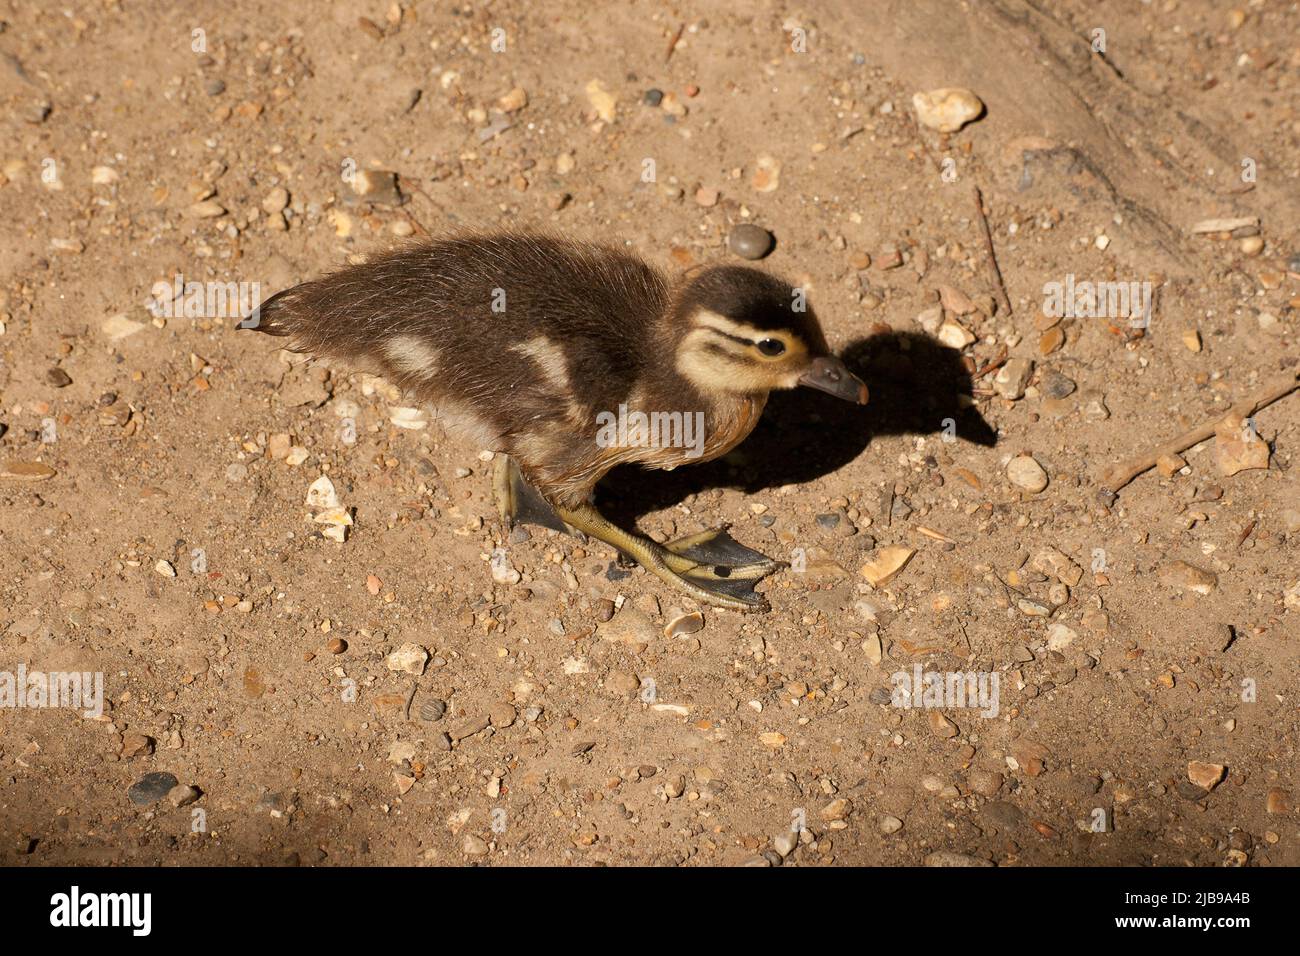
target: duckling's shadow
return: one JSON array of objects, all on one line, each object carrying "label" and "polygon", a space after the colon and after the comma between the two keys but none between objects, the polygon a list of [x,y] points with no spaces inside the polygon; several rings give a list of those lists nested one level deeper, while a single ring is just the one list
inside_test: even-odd
[{"label": "duckling's shadow", "polygon": [[847,366],[869,385],[870,403],[861,407],[806,388],[773,393],[758,426],[740,446],[722,459],[665,472],[626,466],[613,470],[597,490],[598,504],[609,518],[629,528],[644,514],[672,506],[689,496],[714,488],[737,488],[749,494],[784,485],[805,483],[835,471],[862,454],[876,434],[935,434],[954,428],[958,439],[990,447],[996,443],[996,432],[973,407],[962,407],[958,396],[971,396],[973,383],[957,351],[921,334],[893,332],[853,341],[841,355]]}]

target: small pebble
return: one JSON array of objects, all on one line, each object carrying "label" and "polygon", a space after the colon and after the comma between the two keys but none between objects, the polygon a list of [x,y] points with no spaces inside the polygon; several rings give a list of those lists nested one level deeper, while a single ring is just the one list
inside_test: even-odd
[{"label": "small pebble", "polygon": [[913,106],[921,123],[930,128],[949,133],[959,131],[963,126],[981,116],[984,110],[984,104],[971,90],[963,88],[941,88],[926,92],[918,92],[913,97]]},{"label": "small pebble", "polygon": [[517,713],[511,705],[503,702],[493,706],[488,714],[492,726],[499,729],[510,727],[514,724],[517,718]]},{"label": "small pebble", "polygon": [[673,619],[664,629],[664,636],[671,638],[683,636],[699,632],[704,627],[704,617],[699,611],[681,615]]},{"label": "small pebble", "polygon": [[179,782],[173,774],[165,772],[155,772],[144,775],[128,789],[128,798],[132,803],[143,806],[156,803],[167,797],[173,788],[177,787]]},{"label": "small pebble", "polygon": [[511,565],[503,550],[494,553],[490,562],[491,577],[496,584],[511,585],[518,583],[521,579],[521,573]]},{"label": "small pebble", "polygon": [[187,213],[191,216],[197,218],[215,218],[224,215],[226,211],[224,207],[216,200],[208,199],[193,204],[187,207]]},{"label": "small pebble", "polygon": [[1026,386],[1034,368],[1034,364],[1032,360],[1020,358],[1015,358],[1007,361],[996,373],[993,384],[996,391],[1004,398],[1011,400],[1017,400],[1023,397]]},{"label": "small pebble", "polygon": [[1021,455],[1012,459],[1007,467],[1007,477],[1015,485],[1031,493],[1038,493],[1044,490],[1049,483],[1047,473],[1033,457],[1028,455]]},{"label": "small pebble", "polygon": [[978,770],[972,770],[968,776],[968,780],[971,790],[983,796],[991,798],[997,794],[1002,787],[1004,780],[1003,775],[997,772]]},{"label": "small pebble", "polygon": [[1073,393],[1076,388],[1075,382],[1053,369],[1046,369],[1041,373],[1039,385],[1049,397],[1056,399],[1062,399]]},{"label": "small pebble", "polygon": [[271,190],[262,201],[261,207],[266,213],[271,214],[279,213],[287,207],[289,200],[288,190],[281,186]]},{"label": "small pebble", "polygon": [[418,676],[422,674],[429,658],[429,652],[422,646],[412,643],[405,643],[386,657],[386,665],[389,670],[408,673]]},{"label": "small pebble", "polygon": [[756,191],[761,193],[772,192],[779,188],[782,163],[773,156],[759,156],[755,164],[755,170],[751,178],[751,185]]},{"label": "small pebble", "polygon": [[72,384],[72,379],[65,370],[56,366],[48,369],[45,376],[47,383],[56,388],[63,388]]},{"label": "small pebble", "polygon": [[1218,579],[1216,574],[1180,560],[1163,565],[1158,573],[1158,580],[1163,584],[1184,591],[1190,591],[1207,596],[1217,587]]},{"label": "small pebble", "polygon": [[150,737],[138,733],[130,732],[123,735],[122,740],[122,747],[120,756],[124,759],[131,759],[141,756],[147,756],[153,754],[155,750],[155,741]]},{"label": "small pebble", "polygon": [[396,172],[380,170],[359,170],[353,176],[350,184],[353,193],[368,202],[378,204],[399,205],[404,201],[398,186],[398,178]]},{"label": "small pebble", "polygon": [[1040,354],[1045,355],[1050,354],[1061,348],[1065,341],[1065,333],[1058,325],[1044,332],[1040,338],[1038,347]]},{"label": "small pebble", "polygon": [[458,741],[472,737],[485,730],[491,724],[491,717],[485,713],[474,717],[465,718],[457,722],[448,732],[453,741]]},{"label": "small pebble", "polygon": [[1198,761],[1189,761],[1187,768],[1187,773],[1189,782],[1207,792],[1214,789],[1222,780],[1226,772],[1225,765]]},{"label": "small pebble", "polygon": [[196,787],[179,783],[168,791],[167,797],[174,807],[182,807],[196,802],[202,795]]},{"label": "small pebble", "polygon": [[508,113],[515,112],[526,107],[529,101],[527,92],[521,87],[515,87],[498,100],[498,105],[503,111]]},{"label": "small pebble", "polygon": [[742,223],[733,229],[728,238],[728,247],[735,255],[748,260],[760,260],[772,251],[775,241],[773,235],[765,229],[752,223]]}]

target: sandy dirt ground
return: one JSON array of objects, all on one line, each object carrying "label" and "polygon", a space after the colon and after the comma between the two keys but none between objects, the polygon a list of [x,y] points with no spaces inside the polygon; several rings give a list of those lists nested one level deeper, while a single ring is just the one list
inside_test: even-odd
[{"label": "sandy dirt ground", "polygon": [[[0,857],[8,865],[1281,865],[1299,865],[1300,395],[1287,396],[1105,497],[1098,475],[1200,424],[1223,422],[1232,404],[1300,364],[1300,8],[1277,0],[1213,0],[770,3],[171,2],[0,0]],[[668,271],[738,259],[726,241],[746,221],[771,230],[777,247],[760,265],[807,289],[833,344],[871,385],[873,403],[859,410],[812,393],[775,396],[757,432],[725,460],[672,473],[613,474],[600,493],[609,512],[662,540],[728,522],[736,539],[796,565],[768,580],[765,616],[703,609],[703,628],[664,630],[695,606],[642,571],[614,567],[611,548],[536,529],[504,535],[494,516],[491,454],[409,414],[387,385],[344,370],[291,365],[214,293],[235,282],[264,296],[411,238],[469,227],[535,228],[626,247]],[[1153,295],[1149,328],[1120,313],[1050,315],[1052,283],[1134,283]],[[104,711],[16,705],[34,672],[102,674]],[[919,120],[913,94],[949,86],[973,90],[985,112],[950,134]],[[984,699],[899,695],[899,676],[971,674]],[[323,475],[352,520],[344,540],[304,502]],[[988,268],[984,213],[1010,308]],[[206,283],[173,303],[155,284]]]}]

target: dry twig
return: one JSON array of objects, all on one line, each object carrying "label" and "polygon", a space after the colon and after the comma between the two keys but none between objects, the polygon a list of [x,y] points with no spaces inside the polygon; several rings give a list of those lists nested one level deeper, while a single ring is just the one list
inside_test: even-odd
[{"label": "dry twig", "polygon": [[686,24],[682,22],[672,37],[665,53],[664,62],[667,63],[671,58],[683,34]]},{"label": "dry twig", "polygon": [[1208,422],[1187,431],[1160,446],[1113,466],[1101,476],[1099,494],[1103,502],[1108,505],[1113,501],[1118,491],[1139,475],[1155,466],[1158,459],[1166,455],[1176,455],[1213,436],[1219,423],[1228,416],[1245,419],[1300,387],[1300,369],[1296,369],[1263,386],[1232,406],[1230,410]]},{"label": "dry twig", "polygon": [[1004,315],[1009,316],[1013,313],[996,258],[990,228],[983,209],[982,195],[978,185],[973,185],[973,194],[977,220],[980,225],[984,240],[986,252],[986,271],[997,298],[998,305]]}]

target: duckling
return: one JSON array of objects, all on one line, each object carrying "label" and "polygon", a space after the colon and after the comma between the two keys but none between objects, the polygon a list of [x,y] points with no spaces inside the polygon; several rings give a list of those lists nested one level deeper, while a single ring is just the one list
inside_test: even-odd
[{"label": "duckling", "polygon": [[454,237],[414,244],[281,292],[265,302],[238,326],[286,338],[288,350],[338,360],[385,378],[434,410],[440,420],[498,454],[493,490],[504,525],[525,521],[596,537],[702,603],[748,612],[769,607],[753,586],[783,564],[737,543],[723,528],[662,545],[621,529],[603,517],[592,504],[595,485],[609,470],[625,462],[663,470],[719,457],[737,446],[755,427],[771,390],[807,386],[863,405],[868,388],[833,355],[801,291],[758,269],[735,266],[707,266],[674,280],[626,251],[549,236],[503,233]]}]

